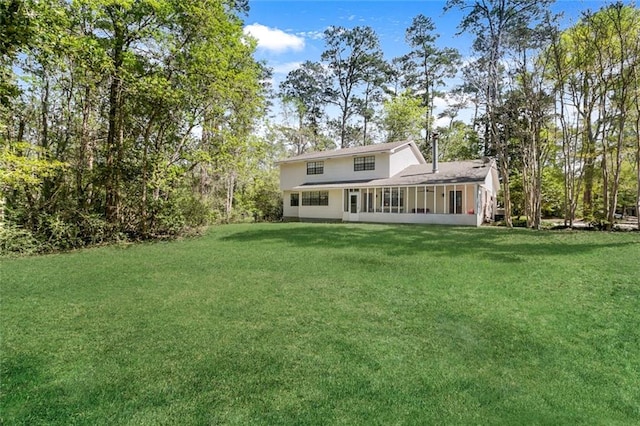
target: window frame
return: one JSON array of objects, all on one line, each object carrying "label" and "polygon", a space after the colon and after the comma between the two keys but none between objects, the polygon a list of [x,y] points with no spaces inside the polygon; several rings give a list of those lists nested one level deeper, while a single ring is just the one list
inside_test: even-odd
[{"label": "window frame", "polygon": [[329,206],[329,191],[302,191],[302,201],[301,206]]},{"label": "window frame", "polygon": [[368,171],[375,170],[375,155],[369,156],[362,156],[354,157],[354,172],[363,171]]},{"label": "window frame", "polygon": [[306,163],[307,173],[307,175],[317,175],[324,174],[324,161],[310,161]]},{"label": "window frame", "polygon": [[293,207],[299,207],[300,203],[300,197],[299,193],[291,193],[290,196],[290,206]]}]

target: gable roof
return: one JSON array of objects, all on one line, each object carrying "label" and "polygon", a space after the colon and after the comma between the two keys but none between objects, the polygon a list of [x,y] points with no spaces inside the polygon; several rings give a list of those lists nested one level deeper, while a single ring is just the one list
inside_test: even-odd
[{"label": "gable roof", "polygon": [[439,172],[434,173],[431,164],[421,164],[409,166],[395,175],[389,178],[353,181],[334,181],[328,182],[306,183],[293,188],[298,190],[318,188],[328,189],[332,188],[367,187],[378,187],[428,185],[439,184],[476,183],[483,182],[495,166],[494,160],[489,159],[485,160],[477,160],[446,162],[439,163]]},{"label": "gable roof", "polygon": [[396,142],[370,145],[340,149],[329,151],[311,152],[288,158],[277,161],[276,164],[280,164],[307,161],[319,160],[360,155],[382,153],[393,153],[407,146],[412,149],[417,158],[420,163],[426,163],[422,155],[413,141],[402,141]]}]

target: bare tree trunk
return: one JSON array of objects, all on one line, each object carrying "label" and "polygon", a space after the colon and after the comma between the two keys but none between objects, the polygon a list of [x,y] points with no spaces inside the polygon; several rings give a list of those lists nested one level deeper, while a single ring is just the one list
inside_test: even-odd
[{"label": "bare tree trunk", "polygon": [[[636,163],[637,183],[636,206],[635,212],[637,219],[637,227],[640,231],[640,87],[636,84],[635,91],[635,95],[636,119],[635,123],[636,145],[636,151],[635,155]],[[639,81],[638,70],[640,64],[636,64],[634,70],[635,81]]]},{"label": "bare tree trunk", "polygon": [[225,212],[226,222],[229,222],[231,218],[235,188],[236,179],[236,175],[234,171],[231,171],[227,176],[226,194],[225,205]]},{"label": "bare tree trunk", "polygon": [[119,184],[120,164],[116,163],[121,157],[122,128],[120,130],[122,110],[122,70],[124,59],[125,38],[124,29],[117,17],[113,14],[112,21],[114,30],[113,41],[113,50],[112,54],[113,66],[109,91],[108,131],[106,145],[106,159],[105,194],[106,219],[108,223],[114,224],[118,222],[120,206],[119,193]]},{"label": "bare tree trunk", "polygon": [[89,133],[89,118],[91,113],[90,90],[90,86],[87,84],[84,91],[84,96],[82,110],[82,120],[80,132],[80,142],[78,148],[78,165],[76,171],[76,193],[78,206],[80,210],[86,213],[91,203],[92,194],[91,196],[92,188],[90,180],[85,189],[84,181],[87,173],[90,173],[93,167],[93,155]]}]

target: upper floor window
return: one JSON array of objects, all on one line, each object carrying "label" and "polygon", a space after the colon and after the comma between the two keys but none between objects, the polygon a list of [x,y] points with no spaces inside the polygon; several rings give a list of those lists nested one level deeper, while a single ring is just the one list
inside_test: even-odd
[{"label": "upper floor window", "polygon": [[307,162],[307,175],[322,174],[323,174],[324,170],[324,162],[322,161],[317,161],[313,162]]},{"label": "upper floor window", "polygon": [[364,157],[354,157],[354,171],[375,170],[375,156],[366,156]]}]

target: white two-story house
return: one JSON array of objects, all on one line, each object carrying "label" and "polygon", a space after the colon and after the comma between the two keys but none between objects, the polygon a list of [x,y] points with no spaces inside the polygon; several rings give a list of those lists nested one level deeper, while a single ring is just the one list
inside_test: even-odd
[{"label": "white two-story house", "polygon": [[489,159],[428,164],[414,142],[407,141],[304,154],[279,161],[280,173],[280,188],[283,192],[283,215],[286,220],[377,222],[384,223],[419,223],[479,226],[484,222],[493,220],[499,182],[494,160]]}]

